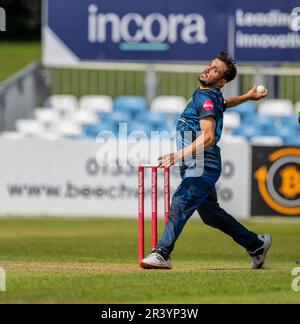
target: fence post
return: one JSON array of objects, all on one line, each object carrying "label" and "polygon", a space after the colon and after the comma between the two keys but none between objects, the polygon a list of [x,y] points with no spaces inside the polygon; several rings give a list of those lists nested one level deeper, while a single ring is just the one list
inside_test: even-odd
[{"label": "fence post", "polygon": [[10,131],[15,129],[15,120],[22,118],[32,118],[34,108],[42,105],[46,97],[50,92],[50,86],[49,79],[41,64],[31,63],[27,67],[13,75],[6,80],[0,83],[0,130]]},{"label": "fence post", "polygon": [[6,13],[4,8],[0,7],[0,31],[6,31]]},{"label": "fence post", "polygon": [[0,90],[0,132],[2,132],[4,130],[5,126],[5,102],[4,93],[1,92],[1,87]]},{"label": "fence post", "polygon": [[151,103],[154,98],[156,97],[157,81],[157,72],[156,72],[154,64],[149,64],[146,75],[146,81],[145,79],[146,85],[146,96],[149,103]]}]

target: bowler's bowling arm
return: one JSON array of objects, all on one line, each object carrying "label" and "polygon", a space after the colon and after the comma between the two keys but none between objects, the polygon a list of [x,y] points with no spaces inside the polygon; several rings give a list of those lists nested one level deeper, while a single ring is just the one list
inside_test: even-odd
[{"label": "bowler's bowling arm", "polygon": [[214,117],[209,116],[205,118],[200,121],[200,128],[202,132],[200,136],[196,138],[196,140],[189,145],[184,148],[173,153],[169,153],[158,158],[159,162],[158,167],[162,168],[163,167],[169,167],[184,159],[186,159],[192,156],[196,156],[215,144],[215,133],[216,123]]},{"label": "bowler's bowling arm", "polygon": [[202,134],[193,142],[188,146],[181,150],[181,154],[182,158],[186,158],[194,155],[202,151],[204,151],[215,144],[215,131],[216,123],[214,117],[206,117],[200,121],[200,128],[202,132]]}]

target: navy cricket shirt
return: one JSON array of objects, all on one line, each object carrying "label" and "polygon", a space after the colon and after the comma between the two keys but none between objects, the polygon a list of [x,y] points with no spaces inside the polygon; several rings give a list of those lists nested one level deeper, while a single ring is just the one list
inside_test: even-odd
[{"label": "navy cricket shirt", "polygon": [[207,149],[204,153],[204,160],[205,168],[214,169],[220,171],[221,169],[221,159],[220,150],[217,144],[221,137],[223,126],[223,114],[226,109],[226,104],[224,99],[220,90],[214,87],[200,87],[194,91],[193,95],[180,117],[179,122],[183,122],[192,130],[196,132],[201,131],[200,126],[200,121],[205,118],[210,116],[214,117],[216,122],[215,137],[215,145]]}]

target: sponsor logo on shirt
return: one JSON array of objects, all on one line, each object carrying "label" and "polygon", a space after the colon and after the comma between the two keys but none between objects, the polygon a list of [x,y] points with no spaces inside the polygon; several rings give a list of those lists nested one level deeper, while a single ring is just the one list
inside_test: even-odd
[{"label": "sponsor logo on shirt", "polygon": [[209,111],[213,110],[214,109],[214,105],[212,101],[210,100],[206,100],[203,105],[204,110]]}]

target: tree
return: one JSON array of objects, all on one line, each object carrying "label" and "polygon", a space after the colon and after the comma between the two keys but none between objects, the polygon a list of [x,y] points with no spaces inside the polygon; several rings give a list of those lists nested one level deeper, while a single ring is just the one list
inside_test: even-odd
[{"label": "tree", "polygon": [[40,39],[41,27],[41,0],[1,0],[1,7],[5,9],[6,13],[6,17],[7,31],[0,34],[1,40],[33,40]]}]

